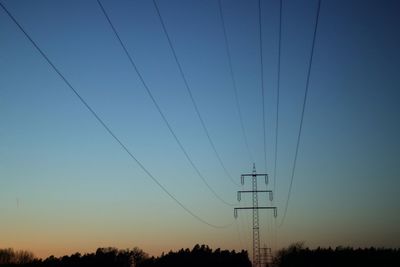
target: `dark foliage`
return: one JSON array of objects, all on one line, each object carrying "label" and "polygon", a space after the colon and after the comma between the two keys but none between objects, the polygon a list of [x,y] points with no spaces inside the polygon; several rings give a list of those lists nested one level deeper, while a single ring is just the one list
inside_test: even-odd
[{"label": "dark foliage", "polygon": [[6,248],[8,249],[0,249],[0,265],[11,264],[23,264],[32,262],[34,260],[34,256],[33,253],[26,251],[21,250],[19,251],[15,251],[11,248]]},{"label": "dark foliage", "polygon": [[79,253],[72,254],[71,256],[64,256],[59,258],[52,256],[49,257],[44,260],[32,259],[29,263],[25,262],[20,264],[13,262],[2,264],[0,266],[5,266],[9,267],[13,266],[36,267],[77,267],[81,266],[90,267],[111,267],[109,266],[117,267],[121,267],[140,266],[141,262],[148,258],[148,255],[138,248],[122,250],[119,250],[115,248],[109,247],[107,248],[101,248],[97,249],[95,253],[91,253],[83,255],[83,256]]},{"label": "dark foliage", "polygon": [[320,248],[314,249],[304,248],[300,242],[289,247],[278,252],[278,253],[274,260],[274,266],[281,267],[318,267],[322,266],[327,267],[374,267],[378,266],[391,267],[396,267],[400,266],[400,249],[380,249],[372,248],[360,249],[362,248],[355,249],[347,247],[338,247],[334,249],[330,248]]},{"label": "dark foliage", "polygon": [[115,248],[99,248],[96,252],[83,255],[76,253],[69,256],[58,257],[51,256],[44,260],[33,259],[33,257],[28,261],[23,261],[19,262],[13,261],[3,261],[0,267],[14,267],[18,266],[31,267],[78,267],[82,266],[89,267],[140,267],[166,267],[171,266],[178,267],[182,266],[203,267],[220,267],[224,266],[237,267],[251,267],[247,252],[243,251],[239,252],[216,249],[214,251],[205,245],[197,245],[191,250],[187,249],[176,252],[170,252],[157,258],[148,256],[145,252],[137,248],[124,250],[119,250]]},{"label": "dark foliage", "polygon": [[[160,257],[150,257],[139,248],[120,250],[111,247],[107,248],[100,248],[94,253],[84,254],[76,253],[69,256],[57,257],[51,256],[43,260],[34,258],[32,253],[24,251],[15,251],[11,249],[0,249],[0,267],[15,267],[19,266],[30,267],[78,267],[82,266],[89,267],[170,267],[222,267],[226,266],[233,267],[252,267],[248,257],[247,251],[238,252],[218,249],[214,250],[205,245],[197,245],[190,249],[182,249],[176,252],[163,253]],[[400,249],[389,249],[377,248],[355,249],[347,247],[309,249],[304,247],[302,243],[297,243],[277,252],[272,264],[275,267],[318,267],[322,266],[327,267],[374,267],[378,266],[391,267],[400,267]]]},{"label": "dark foliage", "polygon": [[149,259],[143,263],[142,267],[185,267],[189,266],[194,267],[215,267],[219,266],[244,267],[251,267],[251,262],[249,261],[247,251],[242,251],[237,253],[234,251],[223,250],[217,249],[213,251],[212,249],[205,245],[196,245],[192,250],[186,249],[184,250],[182,249],[177,252],[170,252],[167,254],[161,256],[161,257]]}]

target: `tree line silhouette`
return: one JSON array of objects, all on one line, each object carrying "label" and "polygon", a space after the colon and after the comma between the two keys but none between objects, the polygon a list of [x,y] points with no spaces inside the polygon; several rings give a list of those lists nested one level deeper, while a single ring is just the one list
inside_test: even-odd
[{"label": "tree line silhouette", "polygon": [[0,265],[11,264],[16,264],[14,265],[21,264],[25,264],[33,262],[35,260],[34,255],[32,252],[22,250],[16,251],[15,251],[11,248],[8,248],[4,249],[0,249]]},{"label": "tree line silhouette", "polygon": [[[191,250],[187,248],[175,252],[171,251],[158,257],[151,257],[141,249],[137,248],[120,250],[112,247],[104,248],[98,248],[95,253],[88,253],[83,255],[76,253],[69,256],[56,257],[52,256],[45,259],[36,259],[31,252],[25,251],[15,251],[12,249],[0,249],[0,267],[15,267],[19,266],[30,267],[78,267],[82,266],[89,267],[166,267],[221,267],[225,266],[236,267],[251,267],[251,263],[249,259],[247,251],[243,250],[239,252],[218,249],[212,250],[209,246],[196,244]],[[324,248],[311,249],[307,248],[301,243],[296,243],[277,252],[269,266],[270,267],[318,267],[322,266],[327,267],[374,267],[378,266],[391,267],[400,267],[400,249],[371,248],[357,249],[348,247]]]},{"label": "tree line silhouette", "polygon": [[310,249],[304,247],[303,243],[295,243],[284,249],[280,250],[274,258],[271,266],[282,267],[340,267],[374,267],[378,266],[387,267],[400,267],[400,249],[370,248],[359,248],[355,249],[350,247],[343,247],[339,246],[334,249],[330,248],[322,248]]},{"label": "tree line silhouette", "polygon": [[200,245],[196,244],[192,249],[182,249],[176,252],[171,251],[166,254],[163,253],[160,257],[149,257],[149,255],[137,247],[130,249],[121,250],[112,247],[104,248],[98,248],[95,253],[90,253],[82,255],[80,253],[76,253],[69,256],[58,257],[51,256],[43,260],[34,258],[31,252],[29,258],[18,257],[23,252],[16,252],[11,249],[6,249],[0,250],[0,266],[5,267],[17,266],[32,267],[78,267],[82,266],[89,267],[143,267],[183,267],[191,266],[196,267],[205,266],[214,267],[221,266],[244,267],[251,267],[251,263],[249,260],[247,251],[238,252],[218,249],[214,250],[205,245]]}]

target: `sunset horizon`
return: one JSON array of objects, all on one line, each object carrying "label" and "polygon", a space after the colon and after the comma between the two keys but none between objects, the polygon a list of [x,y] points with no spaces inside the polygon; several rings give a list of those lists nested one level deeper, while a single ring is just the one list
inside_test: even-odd
[{"label": "sunset horizon", "polygon": [[[246,251],[253,266],[260,267],[263,253],[283,259],[293,251],[301,251],[311,258],[320,253],[316,248],[388,248],[395,255],[400,247],[400,89],[400,1],[324,0],[301,1],[281,0],[230,1],[226,0],[187,1],[177,0],[125,1],[98,0],[84,1],[22,1],[0,0],[0,175],[0,248],[32,252],[37,258],[60,257],[66,255],[95,253],[98,248],[140,249],[157,259],[143,267],[157,266],[170,259],[163,254],[181,250],[203,244],[210,247],[184,252],[195,258],[197,252],[208,254],[207,259],[223,258],[216,249],[239,252]],[[245,254],[226,252],[225,265],[237,258],[246,265]],[[121,258],[129,258],[131,252],[121,252]],[[359,250],[360,255],[376,252]]]}]

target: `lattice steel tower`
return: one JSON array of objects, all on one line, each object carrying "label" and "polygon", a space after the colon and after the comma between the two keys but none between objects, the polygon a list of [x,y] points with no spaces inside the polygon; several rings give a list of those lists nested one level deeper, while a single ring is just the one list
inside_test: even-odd
[{"label": "lattice steel tower", "polygon": [[272,253],[271,248],[267,247],[264,244],[264,247],[261,247],[260,250],[260,258],[261,266],[264,267],[269,267],[272,262]]},{"label": "lattice steel tower", "polygon": [[258,207],[258,193],[264,192],[269,194],[269,198],[272,202],[273,196],[272,190],[257,190],[257,177],[264,177],[266,186],[268,183],[268,174],[257,174],[255,164],[253,164],[253,170],[251,174],[241,174],[241,183],[243,186],[245,177],[252,177],[252,190],[237,191],[238,202],[241,200],[241,193],[252,193],[252,207],[242,207],[234,208],[234,215],[237,219],[237,210],[242,209],[251,209],[253,212],[253,267],[261,267],[260,254],[260,244],[259,221],[259,216],[258,209],[273,209],[275,218],[277,215],[277,208],[270,206],[264,206]]}]

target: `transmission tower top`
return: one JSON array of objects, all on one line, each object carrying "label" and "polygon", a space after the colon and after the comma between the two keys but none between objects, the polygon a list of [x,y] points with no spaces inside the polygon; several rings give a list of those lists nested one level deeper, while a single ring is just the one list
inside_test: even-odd
[{"label": "transmission tower top", "polygon": [[260,246],[259,220],[259,214],[258,212],[260,208],[265,210],[269,209],[274,211],[274,216],[277,217],[277,207],[273,206],[258,206],[258,193],[268,193],[271,201],[273,200],[272,190],[257,190],[257,178],[264,176],[266,186],[268,183],[268,174],[259,174],[256,172],[255,163],[253,163],[253,170],[251,174],[241,174],[241,183],[243,186],[245,177],[251,177],[252,185],[252,190],[242,190],[237,192],[238,196],[238,201],[240,201],[242,193],[252,193],[252,206],[244,207],[238,207],[234,208],[234,217],[237,218],[238,214],[238,210],[253,210],[253,267],[261,267]]}]

